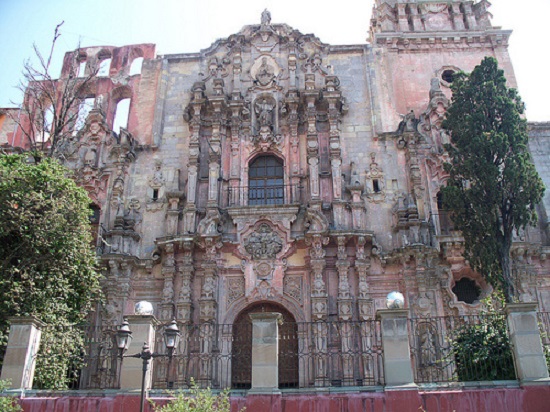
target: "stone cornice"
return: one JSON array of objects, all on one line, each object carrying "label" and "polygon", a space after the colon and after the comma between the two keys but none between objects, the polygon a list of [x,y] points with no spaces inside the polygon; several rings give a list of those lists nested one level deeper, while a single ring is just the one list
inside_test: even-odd
[{"label": "stone cornice", "polygon": [[512,30],[505,30],[491,29],[482,31],[453,31],[431,32],[403,32],[375,33],[373,44],[379,46],[402,50],[428,50],[434,48],[443,48],[458,49],[478,47],[487,47],[487,43],[495,47],[507,47]]}]

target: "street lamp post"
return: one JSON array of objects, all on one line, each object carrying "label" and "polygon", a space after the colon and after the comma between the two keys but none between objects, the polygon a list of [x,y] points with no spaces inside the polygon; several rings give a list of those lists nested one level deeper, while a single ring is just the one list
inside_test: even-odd
[{"label": "street lamp post", "polygon": [[122,366],[122,360],[127,357],[132,358],[138,358],[143,360],[141,389],[140,412],[143,412],[144,408],[145,394],[145,379],[151,358],[163,357],[167,357],[171,360],[175,349],[178,347],[181,334],[174,319],[169,325],[165,326],[163,334],[164,336],[164,343],[168,353],[164,354],[154,353],[150,350],[149,345],[145,342],[140,353],[129,355],[124,354],[129,348],[132,337],[132,333],[129,327],[127,320],[125,319],[116,334],[116,341]]}]

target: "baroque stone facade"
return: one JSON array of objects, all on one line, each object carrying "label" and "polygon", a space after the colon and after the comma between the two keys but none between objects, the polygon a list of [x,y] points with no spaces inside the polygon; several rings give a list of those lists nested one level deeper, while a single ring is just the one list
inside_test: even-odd
[{"label": "baroque stone facade", "polygon": [[[473,272],[462,256],[462,240],[438,202],[438,192],[446,181],[444,144],[450,139],[440,125],[449,103],[451,74],[458,70],[470,71],[487,55],[495,56],[506,73],[510,87],[516,84],[507,49],[510,31],[491,26],[488,1],[376,0],[370,25],[370,42],[359,45],[330,45],[285,24],[273,23],[269,12],[262,13],[260,24],[253,24],[197,53],[157,56],[153,45],[81,49],[78,62],[68,53],[62,76],[74,65],[110,59],[109,69],[89,90],[95,102],[82,127],[64,149],[64,164],[75,170],[77,180],[88,190],[95,209],[99,211],[98,252],[103,264],[106,302],[97,321],[115,326],[143,299],[153,303],[156,317],[163,321],[230,324],[256,304],[268,302],[286,311],[296,321],[372,319],[390,290],[402,291],[414,315],[467,314],[479,310],[479,299],[492,290],[480,274]],[[542,310],[550,310],[550,287],[546,201],[539,206],[540,225],[518,235],[513,247],[514,266],[523,301],[539,301]],[[548,124],[532,125],[534,158],[545,181],[550,179],[545,160],[550,152]],[[131,99],[127,126],[113,131],[117,108],[123,99]],[[467,283],[474,299],[465,298],[454,286],[464,277],[474,282]],[[143,59],[139,72],[132,69],[135,60]],[[23,137],[16,134],[14,144],[24,146]]]}]

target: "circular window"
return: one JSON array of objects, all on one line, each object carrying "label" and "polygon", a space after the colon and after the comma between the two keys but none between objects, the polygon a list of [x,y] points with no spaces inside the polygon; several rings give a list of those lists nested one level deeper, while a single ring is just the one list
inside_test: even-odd
[{"label": "circular window", "polygon": [[455,283],[455,285],[452,289],[453,293],[457,296],[457,300],[468,304],[472,304],[478,301],[480,297],[481,293],[481,289],[474,280],[464,277]]},{"label": "circular window", "polygon": [[439,78],[442,86],[446,87],[450,87],[453,82],[453,76],[462,70],[458,66],[447,65],[443,66],[434,73],[434,77]]},{"label": "circular window", "polygon": [[455,73],[455,71],[450,69],[446,69],[448,70],[444,70],[441,75],[441,79],[447,83],[450,84],[453,82],[453,76]]}]

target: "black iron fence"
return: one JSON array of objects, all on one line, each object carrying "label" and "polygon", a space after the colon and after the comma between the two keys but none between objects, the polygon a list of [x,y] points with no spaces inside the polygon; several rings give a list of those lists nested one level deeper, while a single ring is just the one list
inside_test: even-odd
[{"label": "black iron fence", "polygon": [[[333,387],[379,385],[383,384],[383,364],[380,323],[374,320],[359,322],[322,322],[292,323],[286,322],[279,326],[279,388]],[[154,361],[153,388],[188,388],[193,380],[198,387],[246,389],[251,388],[252,364],[252,324],[226,325],[202,324],[200,325],[181,325],[180,330],[182,335],[179,347],[172,359],[161,357]],[[158,353],[163,353],[164,347],[161,334],[158,332],[155,346]]]},{"label": "black iron fence", "polygon": [[516,379],[514,364],[510,347],[509,335],[505,314],[485,314],[481,315],[451,316],[410,319],[410,344],[415,374],[415,382],[422,383],[465,381],[511,380]]},{"label": "black iron fence", "polygon": [[292,184],[288,185],[276,184],[270,184],[266,183],[265,185],[247,186],[228,186],[224,188],[223,195],[221,202],[223,207],[250,206],[302,204],[305,200],[305,187],[300,184]]},{"label": "black iron fence", "polygon": [[[232,325],[206,323],[197,325],[180,325],[181,338],[179,346],[171,359],[167,357],[158,357],[153,364],[153,388],[189,388],[193,379],[197,386],[206,388],[219,389],[229,388],[231,372],[232,344],[233,338]],[[156,333],[155,349],[156,353],[164,353],[165,350],[161,328]],[[239,345],[235,345],[235,352],[239,350]]]},{"label": "black iron fence", "polygon": [[[356,322],[325,321],[299,323],[285,322],[279,326],[279,382],[281,388],[358,387],[384,385],[383,352],[380,321],[375,320]],[[501,314],[415,318],[410,319],[410,344],[416,383],[427,383],[516,379],[505,316]],[[172,358],[158,357],[152,363],[153,388],[163,389],[188,388],[193,381],[200,387],[250,389],[252,378],[252,323],[229,325],[205,323],[201,324],[180,324],[181,340]],[[120,360],[116,348],[116,329],[91,327],[87,326],[45,327],[42,331],[42,340],[37,358],[36,389],[63,389],[62,385],[71,389],[106,389],[119,387]],[[550,313],[539,313],[542,338],[548,353],[550,324]],[[154,350],[159,354],[165,351],[161,329],[156,334]]]},{"label": "black iron fence", "polygon": [[87,325],[78,325],[56,326],[47,325],[43,327],[40,345],[37,355],[37,364],[34,385],[34,389],[106,389],[119,387],[118,376],[118,362],[115,337],[116,331],[109,328],[91,327]]},{"label": "black iron fence", "polygon": [[383,385],[384,381],[383,364],[383,354],[380,322],[375,320],[357,322],[344,322],[340,321],[297,323],[298,344],[298,366],[300,373],[299,387],[334,387]]},{"label": "black iron fence", "polygon": [[550,312],[537,312],[541,340],[545,356],[546,358],[547,366],[550,367]]}]

